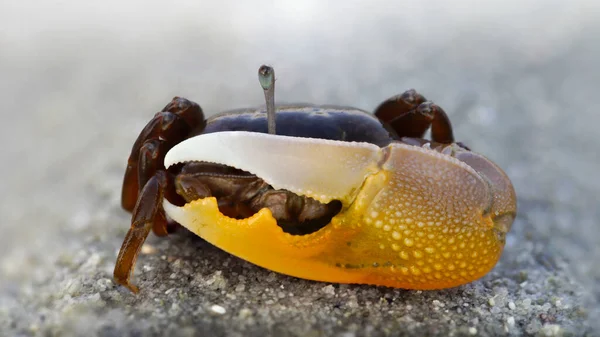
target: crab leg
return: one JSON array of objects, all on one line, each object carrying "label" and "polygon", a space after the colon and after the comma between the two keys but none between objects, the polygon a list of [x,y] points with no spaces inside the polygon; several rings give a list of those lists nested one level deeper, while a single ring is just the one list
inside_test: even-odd
[{"label": "crab leg", "polygon": [[390,125],[399,137],[422,138],[426,131],[431,127],[431,135],[433,141],[440,143],[448,144],[454,142],[452,127],[449,118],[442,108],[431,102],[413,89],[410,89],[400,95],[392,97],[384,102],[375,110],[375,114],[381,121]]},{"label": "crab leg", "polygon": [[183,98],[175,97],[169,104],[165,106],[161,112],[157,113],[154,117],[143,129],[134,143],[129,158],[123,182],[121,201],[123,208],[129,211],[132,211],[137,200],[139,191],[144,185],[139,183],[139,180],[146,181],[151,177],[151,174],[140,177],[138,168],[140,155],[140,151],[146,142],[160,139],[164,141],[168,147],[180,142],[189,136],[190,132],[203,129],[205,123],[203,113],[199,106],[195,103]]},{"label": "crab leg", "polygon": [[168,150],[166,141],[158,139],[152,139],[145,142],[139,152],[139,158],[137,163],[138,169],[138,186],[145,186],[149,179],[154,176],[159,169],[164,169],[162,162],[167,151]]},{"label": "crab leg", "polygon": [[133,146],[128,162],[127,168],[125,173],[122,191],[122,207],[128,211],[132,211],[138,196],[139,191],[144,185],[139,182],[147,181],[152,175],[140,176],[139,161],[141,151],[148,142],[159,141],[160,138],[169,140],[172,145],[186,138],[190,128],[181,117],[167,111],[163,111],[156,114],[154,118],[149,122],[140,134]]},{"label": "crab leg", "polygon": [[114,272],[114,277],[117,283],[125,286],[133,292],[137,294],[138,290],[136,286],[130,283],[130,279],[135,268],[135,263],[140,250],[142,246],[153,227],[160,226],[166,228],[167,223],[162,206],[162,202],[167,182],[166,171],[158,171],[155,175],[150,178],[144,187],[133,211],[132,218],[132,224],[124,240],[118,256]]}]

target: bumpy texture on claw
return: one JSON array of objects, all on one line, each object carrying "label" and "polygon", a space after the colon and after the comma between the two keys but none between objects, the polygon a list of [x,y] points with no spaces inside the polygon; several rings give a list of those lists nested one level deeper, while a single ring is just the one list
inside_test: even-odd
[{"label": "bumpy texture on claw", "polygon": [[[212,138],[202,135],[175,146],[165,160],[165,165],[191,160],[213,161],[237,167],[256,174],[276,188],[286,188],[298,194],[304,194],[307,184],[311,184],[311,192],[325,200],[336,199],[342,201],[343,207],[327,226],[310,235],[295,236],[283,232],[267,208],[250,217],[239,221],[220,214],[215,198],[204,198],[178,208],[165,200],[164,209],[169,216],[193,232],[226,251],[265,268],[293,276],[314,280],[344,283],[363,283],[415,289],[435,289],[455,286],[472,281],[484,275],[497,263],[504,246],[504,236],[509,229],[516,211],[514,190],[503,172],[486,158],[455,146],[443,153],[427,148],[398,143],[382,148],[368,144],[318,140],[239,132],[226,132]],[[248,144],[239,152],[230,152],[242,144]],[[192,153],[192,149],[210,149]]]}]

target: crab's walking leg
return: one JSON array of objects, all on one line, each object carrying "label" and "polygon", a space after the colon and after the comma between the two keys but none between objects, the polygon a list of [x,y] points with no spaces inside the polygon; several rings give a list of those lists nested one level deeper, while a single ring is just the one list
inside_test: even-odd
[{"label": "crab's walking leg", "polygon": [[[166,141],[159,139],[153,139],[145,143],[140,150],[138,164],[138,182],[139,186],[145,186],[150,179],[156,175],[159,170],[164,171],[160,173],[168,175],[165,170],[163,162],[165,155],[168,150],[168,144]],[[166,221],[154,221],[153,232],[158,236],[165,236],[169,233]],[[163,191],[164,197],[168,197],[170,200],[174,201],[179,199],[175,192],[172,184],[164,184]]]},{"label": "crab's walking leg", "polygon": [[153,139],[144,143],[139,152],[138,163],[138,186],[145,186],[148,181],[159,169],[164,168],[163,163],[165,154],[168,150],[166,141],[158,139]]},{"label": "crab's walking leg", "polygon": [[162,227],[166,227],[166,218],[162,207],[162,203],[167,183],[167,175],[165,171],[159,169],[148,181],[142,190],[139,198],[133,210],[131,226],[124,240],[118,256],[114,272],[114,277],[116,282],[126,287],[136,294],[139,288],[129,282],[133,272],[138,254],[150,231],[160,223]]},{"label": "crab's walking leg", "polygon": [[159,112],[154,117],[144,128],[133,145],[125,174],[122,189],[122,208],[133,212],[131,226],[125,238],[118,256],[114,272],[116,282],[125,286],[135,293],[139,290],[129,282],[140,249],[152,229],[157,236],[167,235],[167,221],[162,206],[162,202],[165,197],[174,201],[179,200],[172,183],[173,179],[169,172],[164,167],[163,160],[168,150],[179,142],[203,130],[205,123],[203,112],[197,104],[184,98],[175,97],[172,101]]},{"label": "crab's walking leg", "polygon": [[422,138],[426,131],[431,127],[431,132],[432,140],[436,142],[448,144],[454,142],[452,127],[449,119],[444,110],[434,103],[427,101],[425,97],[418,93],[413,88],[400,95],[395,96],[382,103],[375,111],[375,115],[383,122],[390,126],[396,133],[399,138],[405,137],[418,138]]},{"label": "crab's walking leg", "polygon": [[[132,212],[138,198],[139,189],[144,186],[139,184],[140,177],[138,175],[139,155],[142,148],[147,141],[155,139],[159,139],[164,140],[169,148],[185,139],[189,137],[191,133],[201,131],[205,124],[203,112],[197,104],[184,98],[176,97],[158,113],[154,117],[144,128],[134,143],[128,161],[123,183],[121,201],[123,208]],[[151,176],[147,176],[141,180],[147,180]]]},{"label": "crab's walking leg", "polygon": [[161,139],[167,139],[171,142],[176,143],[186,138],[189,132],[189,127],[182,118],[170,112],[163,111],[156,114],[152,120],[147,124],[138,137],[134,144],[129,158],[122,189],[122,207],[128,211],[132,211],[138,198],[139,189],[145,185],[139,183],[140,180],[146,180],[150,177],[139,177],[139,164],[140,152],[149,141]]}]

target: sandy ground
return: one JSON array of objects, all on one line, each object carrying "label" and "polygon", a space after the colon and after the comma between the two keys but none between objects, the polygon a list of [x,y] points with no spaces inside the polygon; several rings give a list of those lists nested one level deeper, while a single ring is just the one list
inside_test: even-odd
[{"label": "sandy ground", "polygon": [[[598,145],[600,66],[600,6],[591,2],[538,1],[489,4],[463,0],[450,5],[440,1],[364,4],[353,1],[324,6],[314,2],[257,6],[226,2],[214,8],[189,2],[168,6],[142,3],[0,2],[0,92],[1,108],[0,253],[0,336],[88,336],[203,335],[262,336],[499,335],[600,335],[600,212],[597,207],[600,188]],[[256,68],[264,62],[277,67],[277,100],[351,105],[370,110],[387,97],[413,87],[444,107],[454,121],[457,138],[496,161],[512,178],[519,197],[519,215],[508,238],[505,254],[495,269],[479,281],[455,289],[427,292],[311,282],[276,274],[237,259],[190,235],[178,234],[165,239],[151,237],[135,274],[142,291],[137,297],[114,285],[110,276],[130,216],[119,207],[120,182],[130,146],[147,120],[176,94],[198,101],[209,114],[227,109],[261,104],[262,95],[256,80]]]}]

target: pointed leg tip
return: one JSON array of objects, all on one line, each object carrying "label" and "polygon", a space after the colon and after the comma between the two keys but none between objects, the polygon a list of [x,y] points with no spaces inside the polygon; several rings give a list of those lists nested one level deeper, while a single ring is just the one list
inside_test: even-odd
[{"label": "pointed leg tip", "polygon": [[129,284],[123,285],[128,289],[134,294],[138,294],[139,292],[139,287],[138,287],[135,285],[131,284],[127,283]]},{"label": "pointed leg tip", "polygon": [[115,275],[114,276],[114,280],[117,284],[126,288],[134,294],[140,293],[139,292],[139,287],[129,282],[131,281],[127,280],[123,280],[119,277]]}]

